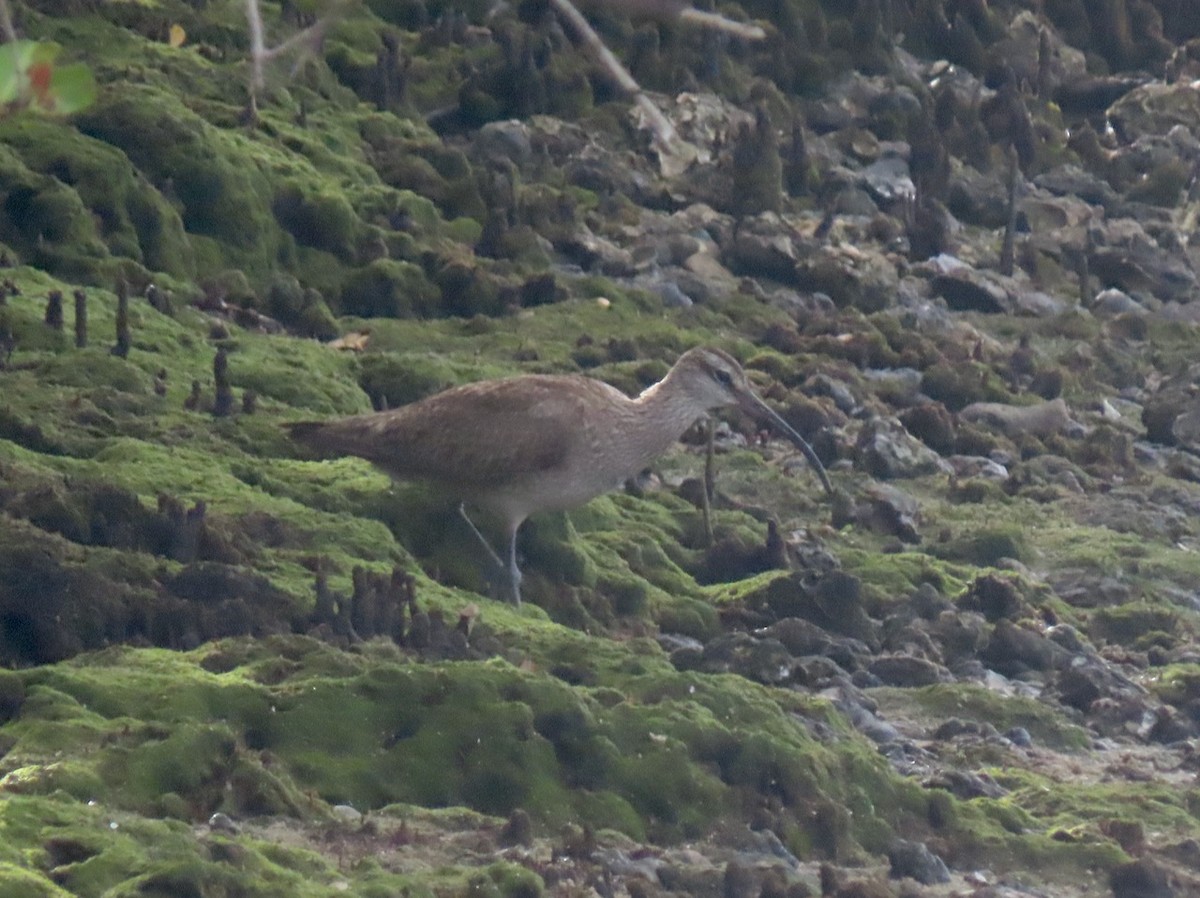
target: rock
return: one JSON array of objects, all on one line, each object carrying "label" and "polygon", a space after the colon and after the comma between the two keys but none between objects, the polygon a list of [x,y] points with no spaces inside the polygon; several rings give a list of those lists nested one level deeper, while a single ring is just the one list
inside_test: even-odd
[{"label": "rock", "polygon": [[[640,878],[650,882],[657,882],[660,869],[665,865],[665,861],[651,854],[638,853],[637,857],[632,857],[627,852],[615,847],[601,847],[591,855],[591,860],[606,871],[616,876],[625,877],[633,877],[635,882]],[[644,894],[652,895],[658,892],[649,892]]]},{"label": "rock", "polygon": [[839,708],[848,718],[852,726],[872,741],[880,745],[885,745],[896,742],[900,737],[899,731],[892,725],[881,719],[872,711],[856,700],[844,696],[835,702]]},{"label": "rock", "polygon": [[1193,401],[1179,413],[1171,424],[1171,435],[1175,444],[1183,447],[1194,448],[1200,445],[1200,401]]},{"label": "rock", "polygon": [[1064,113],[1075,116],[1088,116],[1102,113],[1127,93],[1135,89],[1142,83],[1142,79],[1117,76],[1092,76],[1081,72],[1068,77],[1057,88],[1054,93],[1054,100],[1060,106]]},{"label": "rock", "polygon": [[765,213],[744,220],[737,231],[725,261],[734,274],[767,278],[785,283],[796,283],[796,267],[799,259],[790,231],[776,213]]},{"label": "rock", "polygon": [[[942,403],[925,401],[906,409],[900,414],[899,419],[906,431],[916,437],[931,449],[940,454],[949,454],[953,451],[955,439],[954,418]],[[953,459],[946,460],[954,468]],[[917,387],[920,382],[918,374]]]},{"label": "rock", "polygon": [[1029,748],[1033,746],[1034,742],[1032,735],[1026,728],[1018,726],[1009,729],[1005,731],[1004,736],[1016,746],[1023,748]]},{"label": "rock", "polygon": [[1146,314],[1146,308],[1123,291],[1115,288],[1108,288],[1096,294],[1090,307],[1090,311],[1099,316],[1110,317],[1125,314]]},{"label": "rock", "polygon": [[634,271],[633,259],[629,251],[604,238],[597,235],[584,224],[579,224],[569,235],[558,242],[556,248],[562,253],[585,270],[594,271],[611,276],[631,276]]},{"label": "rock", "polygon": [[1013,299],[1014,312],[1019,315],[1041,318],[1049,318],[1063,315],[1071,309],[1072,305],[1049,294],[1038,290],[1018,290]]},{"label": "rock", "polygon": [[[920,402],[919,392],[922,375],[920,371],[910,366],[901,368],[865,369],[861,374],[888,395],[893,405],[906,405]],[[901,414],[901,420],[911,434],[922,437],[912,429]]]},{"label": "rock", "polygon": [[863,492],[863,500],[856,505],[854,511],[854,521],[875,532],[894,536],[906,543],[915,544],[921,541],[918,525],[920,521],[920,507],[915,498],[893,486],[882,483],[871,483]]},{"label": "rock", "polygon": [[991,44],[991,51],[1004,60],[1018,79],[1036,87],[1039,94],[1044,96],[1066,80],[1079,78],[1087,74],[1087,65],[1084,53],[1067,43],[1058,31],[1046,28],[1043,20],[1029,9],[1016,13],[1008,24],[1003,38]]},{"label": "rock", "polygon": [[531,847],[533,843],[533,829],[531,817],[523,808],[517,808],[512,811],[498,836],[498,843],[503,846],[518,846]]},{"label": "rock", "polygon": [[1059,646],[1042,635],[1014,624],[1006,619],[1002,619],[996,623],[987,646],[980,654],[981,659],[996,671],[1009,677],[1018,676],[1028,671],[1046,672],[1064,667],[1069,659],[1069,654]]},{"label": "rock", "polygon": [[758,593],[746,597],[747,606],[764,605],[779,618],[800,617],[834,633],[858,639],[870,645],[876,642],[876,627],[862,607],[862,583],[857,577],[836,569],[826,574],[814,583],[809,581],[810,575],[800,573],[774,579]]},{"label": "rock", "polygon": [[1002,482],[1008,479],[1009,471],[1004,465],[992,459],[980,456],[953,455],[946,459],[953,469],[955,475],[962,479],[976,477],[995,482]]},{"label": "rock", "polygon": [[1069,428],[1081,426],[1071,418],[1067,405],[1063,399],[1057,398],[1050,401],[1028,406],[1015,406],[989,402],[978,402],[968,405],[959,412],[959,419],[975,423],[983,423],[996,428],[1012,439],[1027,434],[1039,437],[1045,437],[1066,432]]},{"label": "rock", "polygon": [[[1032,180],[1035,186],[1058,196],[1094,205],[1108,206],[1118,201],[1118,195],[1106,181],[1092,173],[1072,164],[1065,164],[1038,175]],[[1070,215],[1062,224],[1080,224],[1087,219],[1076,215]],[[1026,201],[1021,204],[1023,210],[1026,206]]]},{"label": "rock", "polygon": [[966,224],[992,229],[1004,227],[1008,219],[1007,180],[994,173],[984,174],[969,165],[964,165],[951,180],[947,202],[948,209],[957,219]]},{"label": "rock", "polygon": [[950,473],[950,467],[930,448],[909,434],[898,419],[889,417],[876,417],[867,422],[861,429],[855,446],[858,464],[872,476],[886,480],[916,477],[937,473]]},{"label": "rock", "polygon": [[1009,292],[999,281],[999,275],[974,269],[964,265],[945,273],[935,275],[931,283],[933,292],[943,297],[952,310],[959,311],[973,311],[989,313],[1011,313],[1014,309],[1013,299]]},{"label": "rock", "polygon": [[1067,459],[1057,455],[1046,454],[1036,456],[1015,466],[1013,470],[1012,482],[1023,488],[1027,486],[1039,488],[1051,486],[1079,495],[1085,494],[1094,482],[1082,469]]},{"label": "rock", "polygon": [[[794,655],[800,656],[811,655],[826,655],[833,644],[833,639],[824,629],[809,621],[796,617],[786,617],[755,633],[758,635],[777,639]],[[866,653],[866,645],[861,647]]]},{"label": "rock", "polygon": [[[1090,228],[1095,246],[1089,257],[1090,273],[1108,287],[1116,287],[1131,295],[1147,294],[1160,300],[1187,303],[1198,294],[1196,273],[1188,265],[1184,253],[1170,243],[1163,245],[1142,225],[1147,215],[1139,213],[1138,217],[1109,218]],[[1154,233],[1163,233],[1159,228],[1153,228]]]},{"label": "rock", "polygon": [[889,308],[899,291],[899,279],[895,265],[879,251],[848,245],[808,247],[794,270],[793,283],[801,289],[828,294],[839,308],[853,307],[868,314]]},{"label": "rock", "polygon": [[696,276],[714,293],[727,295],[737,292],[738,280],[719,260],[713,253],[703,249],[684,259],[683,266],[687,271]]},{"label": "rock", "polygon": [[703,670],[710,672],[730,672],[739,674],[757,682],[772,685],[786,683],[792,676],[792,656],[779,640],[767,638],[759,639],[744,633],[733,632],[721,635],[710,641],[705,647],[703,655]]},{"label": "rock", "polygon": [[976,578],[959,601],[959,606],[964,610],[981,612],[987,621],[994,623],[1002,618],[1014,619],[1022,615],[1025,609],[1025,603],[1011,580],[992,574],[985,574]]},{"label": "rock", "polygon": [[241,831],[238,824],[233,821],[230,816],[222,812],[212,814],[208,821],[208,824],[211,830],[231,834],[235,834]]},{"label": "rock", "polygon": [[1006,790],[988,776],[951,768],[940,771],[927,779],[924,783],[926,788],[939,788],[947,790],[960,799],[967,800],[978,798],[1000,798],[1007,794]]},{"label": "rock", "polygon": [[1107,112],[1108,119],[1121,140],[1131,143],[1140,136],[1165,134],[1178,124],[1191,129],[1200,118],[1200,94],[1191,84],[1183,83],[1167,84],[1157,81],[1144,84],[1131,90],[1114,103]]},{"label": "rock", "polygon": [[947,670],[925,659],[901,654],[877,656],[868,666],[867,670],[886,685],[909,688],[921,687],[943,682],[952,682],[953,678]]},{"label": "rock", "polygon": [[[1146,401],[1140,418],[1150,440],[1167,445],[1175,445],[1177,441],[1175,426],[1176,419],[1182,416],[1195,414],[1196,408],[1195,392],[1200,386],[1200,364],[1193,364],[1183,373],[1167,381],[1151,396]],[[1179,431],[1190,436],[1193,431],[1186,421]]]},{"label": "rock", "polygon": [[945,863],[923,843],[896,839],[887,850],[890,866],[889,876],[894,879],[911,878],[924,885],[950,882],[950,875]]},{"label": "rock", "polygon": [[911,177],[907,160],[897,153],[885,153],[883,156],[862,170],[860,174],[860,182],[876,202],[881,204],[885,210],[889,207],[898,203],[911,202],[915,196],[916,189]]},{"label": "rock", "polygon": [[663,277],[657,279],[646,285],[650,291],[658,295],[666,308],[689,308],[694,304],[693,299],[684,292],[677,281]]},{"label": "rock", "polygon": [[501,160],[508,160],[520,168],[529,162],[533,154],[532,142],[529,127],[521,120],[511,119],[486,123],[478,131],[472,143],[472,155],[491,163]]},{"label": "rock", "polygon": [[1166,870],[1148,857],[1112,868],[1109,879],[1114,898],[1175,898],[1176,893],[1169,880]]},{"label": "rock", "polygon": [[1101,690],[1084,671],[1076,668],[1069,668],[1059,672],[1054,681],[1054,689],[1063,704],[1081,711],[1086,712],[1092,704],[1101,697]]}]

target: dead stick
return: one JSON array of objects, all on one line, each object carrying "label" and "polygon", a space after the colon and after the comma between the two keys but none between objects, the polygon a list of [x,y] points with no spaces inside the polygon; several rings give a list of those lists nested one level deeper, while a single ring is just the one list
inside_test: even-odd
[{"label": "dead stick", "polygon": [[636,103],[646,114],[660,148],[668,151],[677,138],[675,129],[662,113],[645,95],[636,81],[606,46],[578,9],[568,0],[550,0],[553,6],[582,43],[585,49],[606,72],[622,92],[633,97]]}]

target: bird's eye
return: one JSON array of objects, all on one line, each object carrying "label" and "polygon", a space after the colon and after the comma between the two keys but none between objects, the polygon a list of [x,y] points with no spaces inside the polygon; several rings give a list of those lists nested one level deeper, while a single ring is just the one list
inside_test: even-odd
[{"label": "bird's eye", "polygon": [[732,386],[733,382],[733,378],[730,372],[722,369],[715,369],[714,374],[715,378],[722,384],[726,386]]}]

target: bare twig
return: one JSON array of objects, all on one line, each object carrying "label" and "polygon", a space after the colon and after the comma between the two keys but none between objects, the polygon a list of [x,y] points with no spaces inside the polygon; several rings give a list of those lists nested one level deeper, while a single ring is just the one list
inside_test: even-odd
[{"label": "bare twig", "polygon": [[[584,50],[597,62],[621,91],[632,98],[635,104],[642,112],[653,135],[656,148],[665,154],[673,152],[679,142],[676,130],[667,118],[642,90],[630,73],[614,56],[571,0],[551,0],[552,5],[583,45]],[[717,14],[694,9],[680,0],[609,0],[610,5],[619,6],[657,18],[675,20],[722,31],[750,40],[764,39],[766,34],[762,28],[728,19]]]},{"label": "bare twig", "polygon": [[265,64],[299,49],[310,50],[320,45],[332,19],[332,13],[273,47],[267,47],[259,0],[246,0],[246,10],[250,40],[250,72],[248,112],[252,121],[257,117],[258,98],[265,88]]},{"label": "bare twig", "polygon": [[278,45],[265,51],[265,60],[269,61],[298,49],[305,50],[311,52],[319,46],[324,37],[330,23],[331,19],[327,17],[322,19],[300,32],[292,36]]},{"label": "bare twig", "polygon": [[740,22],[730,19],[715,13],[695,9],[689,7],[681,11],[678,15],[680,21],[715,30],[723,31],[748,40],[761,40],[766,38],[766,32],[761,27]]},{"label": "bare twig", "polygon": [[660,148],[668,151],[677,138],[677,134],[674,128],[658,108],[645,96],[637,82],[606,46],[588,22],[570,0],[550,0],[553,6],[582,43],[585,49],[605,71],[622,92],[632,96],[635,102],[644,112]]},{"label": "bare twig", "polygon": [[10,8],[7,0],[0,0],[0,32],[3,36],[4,42],[14,42],[18,39],[12,17]]},{"label": "bare twig", "polygon": [[263,69],[266,58],[264,32],[261,11],[257,0],[246,0],[246,8],[250,37],[251,78],[250,85],[252,98],[256,98],[258,94],[264,88],[264,78]]},{"label": "bare twig", "polygon": [[715,30],[723,31],[748,40],[760,40],[766,38],[766,33],[761,27],[729,19],[716,13],[696,9],[681,0],[605,0],[604,4],[605,8],[620,8],[630,12],[665,21],[675,20]]}]

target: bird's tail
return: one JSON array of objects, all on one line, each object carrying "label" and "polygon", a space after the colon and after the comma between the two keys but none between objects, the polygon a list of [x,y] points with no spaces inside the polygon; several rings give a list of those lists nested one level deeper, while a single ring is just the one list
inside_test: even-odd
[{"label": "bird's tail", "polygon": [[288,433],[292,440],[324,455],[332,454],[340,451],[335,439],[331,439],[332,435],[328,426],[325,422],[314,421],[284,422],[283,427]]}]

